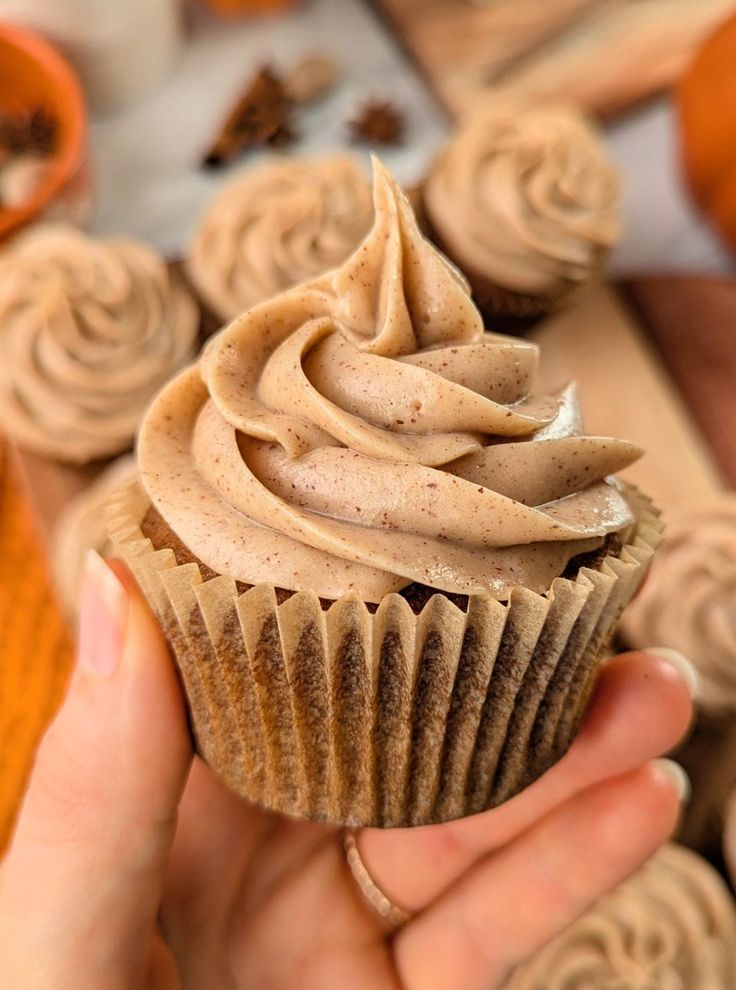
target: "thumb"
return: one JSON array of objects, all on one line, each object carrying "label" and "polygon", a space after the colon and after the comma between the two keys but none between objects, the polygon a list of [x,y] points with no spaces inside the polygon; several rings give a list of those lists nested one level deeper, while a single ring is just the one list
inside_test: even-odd
[{"label": "thumb", "polygon": [[178,682],[160,631],[128,572],[120,564],[107,565],[93,551],[88,558],[81,605],[78,659],[66,701],[42,743],[0,882],[0,986],[131,988],[148,964],[166,863],[174,833],[177,809],[191,759],[191,746]]}]

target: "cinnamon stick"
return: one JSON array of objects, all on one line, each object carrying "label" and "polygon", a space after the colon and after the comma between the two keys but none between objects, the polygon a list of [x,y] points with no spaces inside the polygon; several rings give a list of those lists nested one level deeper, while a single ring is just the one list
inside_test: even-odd
[{"label": "cinnamon stick", "polygon": [[282,81],[269,66],[263,66],[255,75],[230,112],[203,160],[203,167],[220,167],[227,164],[250,147],[268,144],[280,144],[292,138],[292,132],[290,122],[291,104]]}]

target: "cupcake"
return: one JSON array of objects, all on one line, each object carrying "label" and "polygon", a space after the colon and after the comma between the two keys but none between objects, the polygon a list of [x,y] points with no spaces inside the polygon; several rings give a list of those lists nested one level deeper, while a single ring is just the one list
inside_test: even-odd
[{"label": "cupcake", "polygon": [[106,518],[106,506],[117,491],[129,486],[137,477],[135,458],[130,454],[117,459],[98,476],[88,488],[81,492],[66,505],[54,528],[52,551],[52,564],[57,592],[69,616],[75,621],[77,612],[85,559],[88,550],[94,549],[104,557],[109,556],[111,549]]},{"label": "cupcake", "polygon": [[610,477],[640,454],[631,443],[583,434],[573,387],[541,396],[533,391],[538,349],[530,343],[485,332],[464,280],[420,234],[408,202],[379,162],[375,164],[375,222],[365,241],[341,267],[253,308],[210,340],[199,363],[178,376],[153,402],[142,425],[138,447],[138,470],[150,506],[145,512],[125,495],[112,507],[110,526],[117,552],[130,564],[161,622],[182,671],[199,752],[235,791],[268,808],[311,819],[356,825],[410,825],[447,820],[495,806],[537,778],[566,750],[580,722],[601,655],[623,607],[639,584],[658,538],[657,516],[646,499]]},{"label": "cupcake", "polygon": [[730,990],[736,986],[736,908],[724,881],[706,861],[690,851],[673,844],[663,847],[641,870],[519,968],[504,986],[504,990],[643,990]]},{"label": "cupcake", "polygon": [[477,303],[487,315],[533,317],[553,308],[600,273],[604,260],[619,238],[619,179],[592,124],[574,110],[561,107],[527,107],[494,98],[467,118],[436,159],[423,184],[423,209],[436,243],[469,278]]},{"label": "cupcake", "polygon": [[276,158],[237,177],[217,194],[201,220],[192,241],[188,269],[192,281],[208,308],[227,321],[269,298],[341,264],[352,253],[369,230],[373,216],[371,190],[358,161],[343,153],[314,159]]},{"label": "cupcake", "polygon": [[655,643],[678,650],[690,658],[699,673],[698,704],[702,709],[714,715],[736,715],[736,494],[726,492],[703,510],[670,523],[655,567],[622,624],[622,635],[634,647],[643,647]]},{"label": "cupcake", "polygon": [[724,493],[702,510],[671,522],[651,575],[624,618],[621,629],[622,638],[632,648],[643,648],[656,644],[676,649],[688,656],[698,671],[697,716],[693,730],[678,756],[692,778],[693,792],[681,828],[681,841],[714,855],[720,844],[724,803],[736,783],[736,494]]},{"label": "cupcake", "polygon": [[124,238],[94,239],[69,226],[38,226],[14,240],[0,252],[0,419],[4,432],[23,447],[47,458],[78,464],[113,455],[129,448],[144,408],[165,381],[193,358],[199,322],[197,307],[187,291],[152,248]]}]

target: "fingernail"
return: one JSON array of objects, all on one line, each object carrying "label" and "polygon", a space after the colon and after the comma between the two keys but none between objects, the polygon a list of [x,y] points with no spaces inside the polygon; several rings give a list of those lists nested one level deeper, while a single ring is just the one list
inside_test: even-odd
[{"label": "fingernail", "polygon": [[652,647],[644,650],[645,653],[655,656],[663,660],[670,665],[682,676],[686,683],[691,697],[697,697],[700,680],[697,671],[691,662],[680,652],[674,649],[663,647]]},{"label": "fingernail", "polygon": [[681,765],[670,759],[662,758],[654,761],[654,765],[658,773],[662,774],[673,787],[678,795],[681,803],[684,804],[689,800],[692,790],[689,776]]},{"label": "fingernail", "polygon": [[86,556],[84,579],[81,597],[78,660],[79,667],[85,672],[99,676],[110,676],[115,672],[122,656],[124,633],[128,604],[127,594],[122,584],[96,551],[90,550]]}]

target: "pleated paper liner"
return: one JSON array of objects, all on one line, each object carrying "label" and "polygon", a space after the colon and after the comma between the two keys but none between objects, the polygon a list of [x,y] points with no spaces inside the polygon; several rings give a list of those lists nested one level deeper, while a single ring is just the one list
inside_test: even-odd
[{"label": "pleated paper liner", "polygon": [[178,565],[172,549],[155,549],[139,528],[148,504],[134,485],[111,506],[110,529],[116,553],[128,563],[156,613],[177,659],[188,698],[198,751],[233,790],[259,805],[296,817],[347,825],[410,826],[451,820],[496,806],[526,787],[562,756],[577,732],[599,663],[621,612],[639,586],[663,529],[649,500],[635,493],[641,517],[629,544],[594,568],[582,567],[574,579],[557,578],[544,596],[517,586],[507,603],[474,596],[465,613],[441,594],[434,595],[418,616],[399,594],[387,595],[373,615],[355,595],[346,595],[324,611],[315,593],[301,592],[278,605],[273,586],[261,585],[240,594],[233,579],[222,575],[205,581],[196,562]]}]

